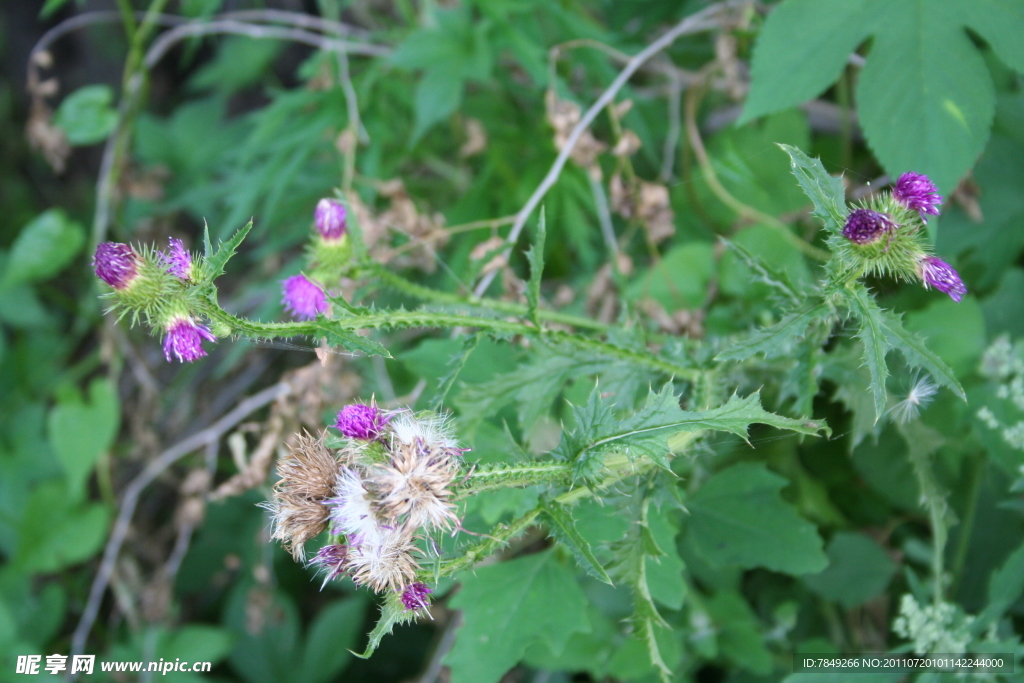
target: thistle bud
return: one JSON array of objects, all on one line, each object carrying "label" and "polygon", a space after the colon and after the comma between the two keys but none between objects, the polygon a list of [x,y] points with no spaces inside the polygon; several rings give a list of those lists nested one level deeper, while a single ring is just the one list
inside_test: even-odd
[{"label": "thistle bud", "polygon": [[374,405],[356,404],[351,404],[344,407],[337,415],[335,426],[344,436],[354,439],[373,441],[379,439],[390,418]]},{"label": "thistle bud", "polygon": [[169,238],[169,250],[167,255],[161,254],[161,260],[166,264],[168,273],[182,280],[189,281],[192,279],[192,275],[193,267],[191,254],[186,250],[182,241],[176,238]]},{"label": "thistle bud", "polygon": [[340,240],[346,232],[347,209],[341,202],[328,198],[324,198],[319,201],[315,209],[315,222],[317,230],[325,241],[331,241]]},{"label": "thistle bud", "polygon": [[892,195],[895,200],[908,209],[918,211],[923,221],[925,214],[935,215],[939,214],[938,206],[942,203],[943,199],[938,193],[937,187],[926,175],[909,172],[901,175],[895,183]]},{"label": "thistle bud", "polygon": [[876,243],[883,235],[889,234],[896,230],[898,226],[889,216],[884,213],[864,208],[859,208],[850,212],[843,229],[842,235],[852,242],[858,245],[864,245]]},{"label": "thistle bud", "polygon": [[181,315],[171,318],[165,326],[165,335],[163,345],[165,356],[168,362],[172,362],[172,356],[176,356],[179,362],[192,362],[207,355],[206,351],[202,348],[202,339],[213,342],[217,339],[206,326],[196,323],[189,315]]},{"label": "thistle bud", "polygon": [[140,257],[129,245],[121,243],[106,242],[98,245],[93,260],[93,265],[96,275],[102,280],[116,290],[126,289],[137,278]]},{"label": "thistle bud", "polygon": [[966,294],[967,290],[956,270],[939,258],[932,256],[927,256],[920,260],[918,267],[918,273],[926,289],[933,288],[949,295],[954,301],[959,303]]},{"label": "thistle bud", "polygon": [[406,587],[402,593],[401,600],[407,611],[415,611],[426,610],[429,606],[429,600],[426,596],[432,593],[431,589],[421,582],[415,582]]},{"label": "thistle bud", "polygon": [[282,303],[292,316],[299,320],[314,320],[319,314],[324,313],[328,310],[328,304],[325,293],[318,284],[310,280],[306,276],[299,274],[282,281]]}]

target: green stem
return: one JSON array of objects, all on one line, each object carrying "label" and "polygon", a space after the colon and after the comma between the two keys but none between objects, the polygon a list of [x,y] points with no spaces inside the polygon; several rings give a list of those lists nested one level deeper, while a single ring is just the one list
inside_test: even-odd
[{"label": "green stem", "polygon": [[[517,303],[473,296],[465,297],[452,293],[440,291],[413,283],[379,264],[363,264],[378,278],[394,289],[421,300],[450,305],[465,305],[483,307],[519,316],[526,316],[528,312],[527,306]],[[574,327],[605,331],[610,329],[609,325],[587,318],[548,310],[540,309],[537,314],[543,320],[565,324]]]},{"label": "green stem", "polygon": [[572,477],[573,469],[571,463],[555,461],[553,462],[519,463],[515,464],[476,469],[464,478],[457,488],[456,497],[461,499],[484,491],[502,488],[529,486],[539,484],[568,484]]},{"label": "green stem", "polygon": [[953,581],[949,591],[953,594],[959,582],[969,549],[970,541],[976,517],[982,480],[982,474],[986,460],[983,452],[973,458],[970,464],[968,496],[962,522],[952,569]]},{"label": "green stem", "polygon": [[[933,599],[936,605],[943,603],[944,591],[944,557],[948,534],[946,519],[947,504],[945,497],[939,488],[930,462],[930,454],[926,449],[910,447],[908,451],[911,464],[918,482],[924,506],[928,512],[933,538],[933,547],[932,570],[934,585]],[[914,438],[908,432],[907,438]]]}]

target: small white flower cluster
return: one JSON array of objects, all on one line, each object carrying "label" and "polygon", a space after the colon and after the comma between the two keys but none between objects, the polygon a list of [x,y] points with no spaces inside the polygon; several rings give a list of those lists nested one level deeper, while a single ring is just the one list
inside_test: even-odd
[{"label": "small white flower cluster", "polygon": [[423,532],[459,526],[450,488],[461,467],[462,452],[443,419],[433,414],[414,414],[408,410],[385,412],[373,406],[350,406],[339,415],[338,428],[349,440],[333,454],[318,440],[301,440],[301,447],[277,464],[281,479],[275,487],[275,499],[267,505],[273,513],[275,539],[281,540],[297,559],[303,559],[303,544],[328,527],[339,539],[321,549],[309,564],[325,571],[326,581],[345,575],[377,592],[399,592],[411,610],[426,606],[427,587],[414,582],[419,566],[414,556],[417,538]]},{"label": "small white flower cluster", "polygon": [[913,641],[914,651],[920,655],[933,653],[963,654],[972,639],[969,631],[976,617],[965,614],[958,605],[946,602],[922,606],[909,594],[904,594],[900,604],[900,614],[893,623],[893,631],[899,636]]},{"label": "small white flower cluster", "polygon": [[[1022,349],[1011,344],[1008,335],[1002,335],[983,354],[980,370],[982,375],[999,383],[996,393],[997,398],[1010,401],[1018,410],[1024,411],[1024,360],[1022,360]],[[1012,424],[1005,424],[999,420],[989,406],[982,406],[975,415],[990,429],[1000,430],[1003,441],[1015,450],[1024,450],[1024,420],[1019,420]]]}]

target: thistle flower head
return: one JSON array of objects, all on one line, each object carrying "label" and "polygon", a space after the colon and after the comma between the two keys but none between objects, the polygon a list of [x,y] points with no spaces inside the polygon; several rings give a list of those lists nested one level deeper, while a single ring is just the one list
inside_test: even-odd
[{"label": "thistle flower head", "polygon": [[353,552],[364,545],[374,547],[380,545],[390,528],[381,523],[374,508],[374,501],[364,484],[363,479],[355,469],[344,467],[339,472],[334,490],[334,497],[326,501],[330,508],[330,517],[335,533],[344,533]]},{"label": "thistle flower head", "polygon": [[852,242],[858,245],[872,244],[878,240],[884,235],[891,233],[897,229],[897,225],[887,214],[869,209],[859,208],[850,212],[841,234]]},{"label": "thistle flower head", "polygon": [[305,275],[299,274],[286,279],[282,281],[282,303],[295,319],[302,320],[314,320],[319,314],[324,313],[329,309],[325,293],[318,284],[308,279]]},{"label": "thistle flower head", "polygon": [[925,214],[938,215],[939,211],[938,207],[944,199],[938,194],[938,189],[928,177],[922,174],[909,172],[901,175],[896,181],[893,191],[893,198],[907,208],[918,211],[923,220]]},{"label": "thistle flower head", "polygon": [[102,280],[116,290],[120,290],[129,286],[137,276],[140,258],[130,246],[122,243],[105,242],[98,245],[93,260],[93,265],[96,275]]},{"label": "thistle flower head", "polygon": [[904,399],[899,402],[891,408],[892,417],[900,424],[906,424],[917,419],[921,410],[931,403],[938,390],[937,385],[927,376],[912,379],[912,384]]},{"label": "thistle flower head", "polygon": [[397,414],[392,421],[390,427],[395,440],[405,444],[413,444],[419,441],[461,453],[457,443],[453,437],[447,420],[441,416],[430,416],[426,417],[415,415],[408,411],[404,411]]},{"label": "thistle flower head", "polygon": [[451,492],[448,488],[458,472],[457,463],[450,448],[436,443],[432,444],[420,439],[408,444],[400,442],[396,439],[392,449],[391,461],[386,466],[374,468],[367,484],[375,494],[378,509],[384,519],[397,524],[400,519],[413,528],[450,528],[453,523],[457,523],[454,504],[450,502]]},{"label": "thistle flower head", "polygon": [[377,408],[372,402],[370,405],[362,404],[348,404],[337,414],[335,426],[345,436],[349,438],[370,441],[376,440],[380,438],[391,417]]},{"label": "thistle flower head", "polygon": [[207,327],[194,321],[190,315],[179,315],[171,318],[165,325],[165,333],[163,345],[165,356],[168,362],[172,362],[172,356],[176,357],[179,362],[192,362],[207,355],[202,346],[202,339],[213,342],[216,338]]},{"label": "thistle flower head", "polygon": [[347,209],[341,202],[328,198],[324,198],[319,201],[315,209],[315,222],[317,230],[325,241],[340,240],[346,233]]},{"label": "thistle flower head", "polygon": [[179,239],[173,237],[169,239],[169,247],[167,255],[161,254],[161,260],[167,265],[167,272],[174,276],[187,281],[191,279],[192,271],[192,259],[191,255],[185,248],[183,242]]},{"label": "thistle flower head", "polygon": [[347,557],[347,546],[343,544],[331,544],[321,548],[313,558],[309,561],[309,567],[316,567],[318,571],[323,571],[325,577],[321,589],[330,581],[335,579],[345,574],[345,565]]},{"label": "thistle flower head", "polygon": [[319,534],[326,527],[329,517],[329,510],[325,502],[332,495],[338,475],[339,463],[318,439],[305,435],[300,437],[294,449],[285,457],[278,460],[277,471],[279,478],[273,488],[273,501],[265,506],[272,512],[272,538],[279,540],[296,559],[304,559],[304,544]]},{"label": "thistle flower head", "polygon": [[918,268],[918,274],[927,290],[932,287],[949,295],[954,301],[959,303],[966,294],[967,290],[956,270],[939,258],[932,256],[926,256],[919,261]]},{"label": "thistle flower head", "polygon": [[374,543],[365,543],[350,547],[346,561],[346,570],[357,585],[367,585],[377,593],[403,591],[406,586],[415,580],[418,564],[412,554],[416,550],[411,531],[403,528],[387,529]]},{"label": "thistle flower head", "polygon": [[430,602],[427,596],[433,591],[422,582],[416,582],[407,586],[402,593],[401,600],[407,611],[413,611],[428,610]]}]

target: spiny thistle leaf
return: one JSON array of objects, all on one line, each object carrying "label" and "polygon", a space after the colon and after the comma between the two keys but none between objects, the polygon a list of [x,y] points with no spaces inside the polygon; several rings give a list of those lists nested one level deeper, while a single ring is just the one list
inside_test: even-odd
[{"label": "spiny thistle leaf", "polygon": [[360,351],[369,355],[377,355],[386,358],[393,358],[388,350],[377,342],[362,336],[351,330],[343,329],[336,325],[329,319],[319,316],[314,326],[318,331],[314,337],[323,339],[331,346],[340,346],[351,351]]},{"label": "spiny thistle leaf", "polygon": [[767,358],[787,353],[791,350],[791,344],[805,335],[809,327],[818,320],[828,318],[832,312],[831,307],[824,303],[818,303],[789,314],[772,326],[755,331],[744,339],[717,355],[716,360],[743,360],[762,352]]},{"label": "spiny thistle leaf", "polygon": [[543,505],[545,515],[549,523],[549,528],[552,537],[571,552],[579,565],[590,575],[595,578],[611,585],[612,581],[603,567],[594,555],[587,540],[578,531],[568,508],[557,503],[550,502]]},{"label": "spiny thistle leaf", "polygon": [[416,612],[406,609],[401,599],[401,593],[389,593],[381,607],[380,617],[374,628],[369,635],[369,639],[365,650],[361,653],[352,652],[352,654],[362,659],[368,659],[378,647],[384,636],[390,634],[396,624],[405,624],[415,619]]},{"label": "spiny thistle leaf", "polygon": [[210,281],[223,274],[227,262],[233,257],[241,243],[253,226],[253,222],[251,218],[248,223],[238,230],[226,241],[222,242],[216,252],[211,255],[212,246],[207,225],[204,236],[204,243],[207,256],[204,264],[208,270]]},{"label": "spiny thistle leaf", "polygon": [[785,271],[775,271],[759,257],[753,254],[740,244],[724,238],[719,238],[723,244],[737,255],[740,259],[751,271],[754,281],[764,284],[795,305],[802,302],[804,298],[798,290],[792,283]]},{"label": "spiny thistle leaf", "polygon": [[538,226],[534,243],[526,253],[526,256],[530,266],[530,278],[527,285],[526,294],[528,302],[528,313],[534,324],[540,327],[540,321],[537,313],[539,305],[541,284],[544,266],[544,254],[546,234],[546,220],[544,208],[542,207]]},{"label": "spiny thistle leaf", "polygon": [[447,396],[472,353],[478,346],[484,335],[479,332],[465,338],[461,351],[450,359],[448,365],[448,371],[440,378],[438,391],[431,403],[430,409],[436,411],[440,410]]},{"label": "spiny thistle leaf", "polygon": [[923,340],[917,335],[903,327],[901,316],[890,311],[882,310],[879,319],[887,341],[903,355],[909,366],[916,368],[920,368],[928,372],[936,381],[952,390],[957,396],[966,401],[966,395],[954,373],[934,352],[927,348]]},{"label": "spiny thistle leaf", "polygon": [[845,191],[841,179],[832,176],[826,172],[819,159],[812,159],[798,148],[780,143],[779,147],[789,155],[791,162],[791,170],[803,190],[813,202],[815,216],[823,221],[826,228],[830,233],[840,234],[849,211],[845,201]]},{"label": "spiny thistle leaf", "polygon": [[875,405],[876,421],[885,413],[887,400],[885,384],[888,373],[885,357],[890,345],[882,318],[882,311],[867,290],[860,285],[849,290],[847,301],[853,314],[858,318],[861,324],[857,336],[864,346],[864,362],[870,372],[871,380],[871,389]]}]

